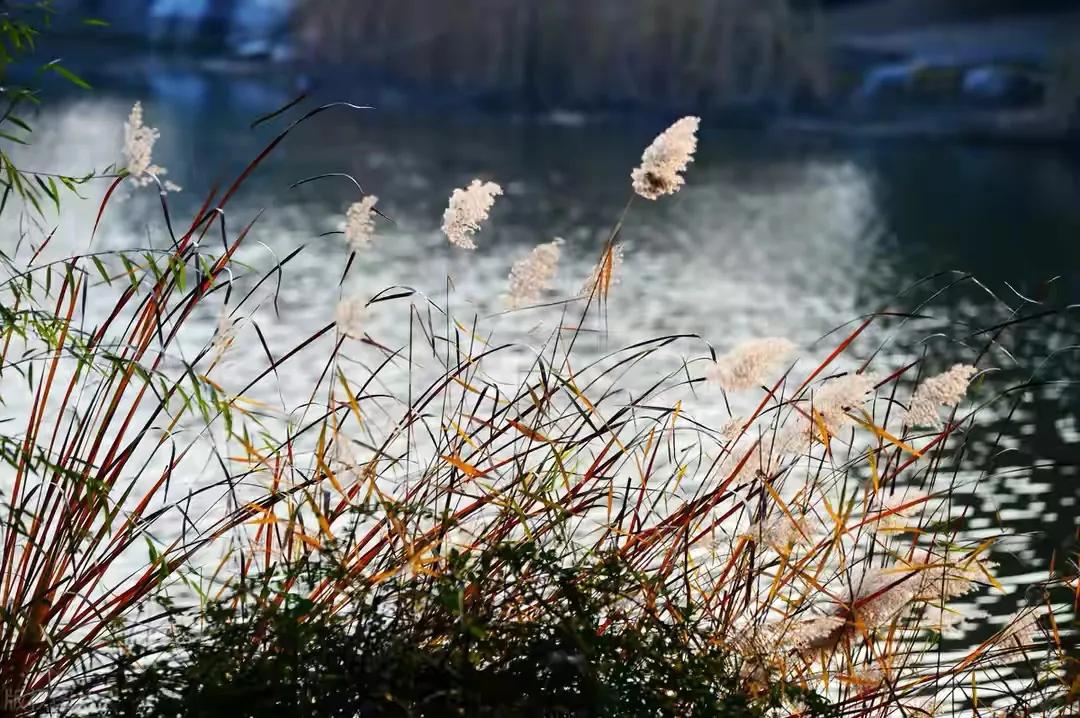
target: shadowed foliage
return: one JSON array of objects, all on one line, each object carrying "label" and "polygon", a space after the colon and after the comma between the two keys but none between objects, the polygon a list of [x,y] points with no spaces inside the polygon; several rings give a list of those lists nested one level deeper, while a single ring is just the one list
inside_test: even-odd
[{"label": "shadowed foliage", "polygon": [[[741,692],[732,657],[694,633],[648,616],[631,626],[612,622],[628,580],[616,557],[591,565],[565,566],[525,544],[484,552],[476,566],[454,550],[447,571],[420,592],[409,581],[392,581],[365,592],[349,615],[330,616],[300,602],[267,612],[214,606],[201,617],[198,631],[175,619],[167,642],[155,642],[144,656],[142,647],[133,645],[109,672],[99,695],[101,716],[427,716],[760,716],[779,704],[781,692],[802,696],[802,689],[777,683],[772,693],[750,699]],[[500,598],[522,602],[517,608],[534,615],[528,620],[506,618]],[[554,587],[557,599],[531,604],[532,588]],[[811,704],[824,711],[824,700],[807,694]]]}]

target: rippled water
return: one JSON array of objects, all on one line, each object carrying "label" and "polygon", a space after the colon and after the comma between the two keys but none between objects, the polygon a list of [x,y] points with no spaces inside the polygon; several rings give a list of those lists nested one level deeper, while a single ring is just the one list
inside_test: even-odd
[{"label": "rippled water", "polygon": [[[1052,149],[910,144],[835,143],[706,128],[684,191],[661,202],[633,202],[620,235],[627,248],[624,279],[611,296],[605,328],[582,343],[586,356],[657,335],[699,334],[671,351],[701,357],[751,336],[783,335],[822,354],[840,338],[823,336],[846,321],[880,308],[910,313],[937,290],[945,289],[917,319],[877,322],[856,352],[862,360],[880,346],[886,359],[925,350],[939,362],[973,361],[992,335],[997,339],[979,365],[1003,370],[989,381],[1003,387],[1036,379],[1020,393],[1027,402],[1010,420],[1008,401],[989,408],[957,468],[959,481],[979,479],[977,492],[960,496],[966,537],[995,536],[1002,525],[1020,534],[996,548],[1005,586],[1016,587],[1045,578],[1052,554],[1061,562],[1073,545],[1080,459],[1077,390],[1062,382],[1080,377],[1075,319],[1053,313],[985,335],[977,330],[1080,300],[1080,159]],[[344,291],[369,296],[390,285],[409,285],[441,302],[447,297],[459,316],[475,316],[526,345],[541,343],[560,316],[558,307],[501,316],[508,267],[537,243],[559,236],[567,240],[555,300],[578,289],[629,198],[629,171],[659,127],[653,123],[577,125],[337,111],[312,120],[289,137],[227,210],[231,232],[263,212],[238,260],[264,270],[302,244],[306,247],[288,266],[274,318],[267,299],[258,319],[270,346],[283,351],[332,319],[346,255],[338,230],[356,190],[339,177],[289,188],[297,180],[327,172],[349,172],[394,221],[381,224],[376,245],[358,260]],[[163,132],[155,158],[185,190],[171,199],[173,217],[188,217],[213,181],[234,176],[275,132],[269,126],[250,131],[246,124],[274,104],[259,92],[207,104],[200,86],[183,93],[175,84],[144,98],[148,120]],[[88,98],[57,102],[40,119],[35,145],[23,161],[42,171],[104,166],[117,159],[121,126],[135,95],[99,90]],[[473,254],[454,249],[437,232],[447,195],[474,177],[497,180],[506,189]],[[111,206],[94,246],[99,249],[168,244],[154,193],[142,192]],[[88,202],[67,202],[51,253],[83,251],[103,185],[87,190]],[[1023,599],[1022,589],[1007,595],[985,592],[973,602],[1003,620]],[[403,334],[400,315],[383,315],[375,308],[369,332],[392,347]],[[284,391],[302,402],[322,367],[298,365]],[[716,396],[695,396],[697,414],[725,416]],[[258,351],[250,334],[233,362]],[[208,313],[199,318],[208,336],[217,318]],[[973,273],[982,284],[960,280],[951,270]],[[946,273],[912,288],[921,278]]]}]

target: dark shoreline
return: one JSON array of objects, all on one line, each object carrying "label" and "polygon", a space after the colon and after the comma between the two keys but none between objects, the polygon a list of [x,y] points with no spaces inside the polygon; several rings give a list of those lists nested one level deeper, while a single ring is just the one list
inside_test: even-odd
[{"label": "dark shoreline", "polygon": [[[55,36],[49,42],[67,47],[64,63],[92,84],[129,90],[134,94],[153,94],[159,91],[163,72],[184,81],[227,78],[259,88],[268,101],[273,97],[281,105],[304,93],[316,101],[350,100],[372,105],[386,115],[499,118],[515,122],[564,125],[655,125],[692,110],[674,107],[666,108],[627,104],[574,107],[532,107],[518,98],[487,93],[468,94],[453,90],[435,91],[344,67],[321,64],[238,58],[219,53],[202,55],[186,50],[153,50],[140,43],[124,42],[103,47],[101,43]],[[817,138],[832,141],[938,142],[1028,147],[1073,148],[1080,145],[1080,129],[1063,127],[1045,112],[1030,108],[1010,110],[966,109],[896,113],[886,118],[879,112],[865,118],[838,107],[782,108],[759,103],[704,113],[703,121],[707,126],[740,131],[758,131],[791,138]],[[33,70],[13,79],[43,84],[46,96],[71,97],[83,92]]]}]

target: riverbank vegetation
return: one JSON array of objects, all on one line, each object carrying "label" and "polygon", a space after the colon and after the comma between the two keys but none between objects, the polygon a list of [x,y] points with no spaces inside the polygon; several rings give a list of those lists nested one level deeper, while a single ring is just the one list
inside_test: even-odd
[{"label": "riverbank vegetation", "polygon": [[364,3],[362,8],[335,0],[306,0],[296,9],[297,37],[308,53],[322,62],[347,64],[352,75],[390,78],[409,86],[436,92],[461,92],[503,103],[527,103],[535,108],[588,107],[606,109],[632,106],[705,109],[790,101],[793,97],[822,95],[827,89],[827,58],[820,18],[812,3],[784,1],[709,0],[675,4],[653,0],[604,1],[585,4],[564,1],[511,3],[471,0],[448,5],[396,0]]},{"label": "riverbank vegetation", "polygon": [[[189,221],[174,216],[152,150],[158,135],[138,108],[131,113],[117,175],[106,180],[85,251],[45,261],[50,236],[28,236],[2,253],[0,376],[6,413],[0,431],[4,477],[0,507],[0,686],[4,715],[508,715],[926,715],[948,711],[1067,711],[1057,581],[1036,583],[1007,624],[977,629],[978,641],[946,652],[940,641],[965,620],[965,599],[1004,589],[995,574],[995,540],[965,533],[960,497],[976,492],[990,467],[960,473],[969,435],[984,414],[1013,416],[1028,385],[995,382],[1005,329],[1054,311],[1023,306],[1005,326],[941,326],[932,321],[933,297],[978,283],[962,273],[931,277],[887,307],[853,319],[813,348],[766,336],[713,346],[697,335],[671,335],[596,352],[624,267],[620,228],[692,182],[699,121],[687,116],[663,132],[626,174],[629,202],[574,297],[554,292],[561,242],[545,242],[507,269],[509,319],[542,323],[546,338],[533,345],[501,340],[490,317],[466,314],[409,287],[365,288],[357,255],[377,246],[386,223],[375,196],[361,192],[341,218],[340,263],[325,270],[341,299],[335,316],[310,317],[311,332],[282,346],[269,343],[263,328],[277,319],[295,251],[257,264],[237,257],[258,228],[258,217],[232,218],[229,204],[298,123],[353,120],[367,108],[337,103],[308,110],[294,104],[260,123],[292,121],[231,183],[210,189]],[[496,181],[478,180],[449,197],[442,227],[452,251],[480,253],[504,196]],[[96,250],[93,235],[124,211],[131,192],[161,190],[160,240],[138,250]],[[892,330],[927,320],[935,333],[910,355],[891,345]],[[366,318],[376,312],[394,316],[406,339],[376,336]],[[257,349],[238,364],[227,359],[241,344]],[[723,422],[696,415],[711,405]]]}]

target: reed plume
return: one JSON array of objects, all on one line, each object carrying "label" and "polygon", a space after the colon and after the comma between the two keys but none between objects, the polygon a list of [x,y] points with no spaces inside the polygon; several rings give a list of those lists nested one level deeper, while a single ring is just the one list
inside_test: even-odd
[{"label": "reed plume", "polygon": [[352,251],[359,252],[369,247],[374,239],[375,233],[375,205],[379,199],[373,195],[367,195],[359,201],[352,204],[347,211],[344,231],[346,242]]},{"label": "reed plume", "polygon": [[682,174],[693,160],[697,147],[697,133],[700,123],[699,117],[688,116],[680,119],[657,137],[644,151],[641,164],[631,172],[632,185],[635,193],[646,199],[655,200],[662,196],[676,193],[685,183]]},{"label": "reed plume", "polygon": [[545,291],[549,289],[557,271],[563,242],[560,237],[555,240],[536,246],[529,255],[515,262],[512,266],[509,277],[509,290],[507,301],[510,308],[519,308],[537,302]]},{"label": "reed plume", "polygon": [[474,236],[480,229],[481,225],[488,217],[497,196],[503,195],[503,190],[498,184],[474,179],[467,188],[454,189],[443,217],[442,230],[452,244],[463,249],[476,249]]},{"label": "reed plume", "polygon": [[[152,163],[153,146],[160,137],[160,132],[155,128],[144,125],[142,103],[137,101],[133,105],[128,118],[124,124],[123,160],[125,169],[135,185],[141,187],[153,183],[155,179],[167,175],[167,169]],[[180,187],[166,180],[162,187],[167,191],[180,191]]]},{"label": "reed plume", "polygon": [[972,365],[956,364],[947,371],[927,379],[920,384],[914,394],[905,417],[905,422],[912,426],[923,426],[939,428],[941,424],[940,407],[956,407],[966,394],[969,383],[978,370]]}]

